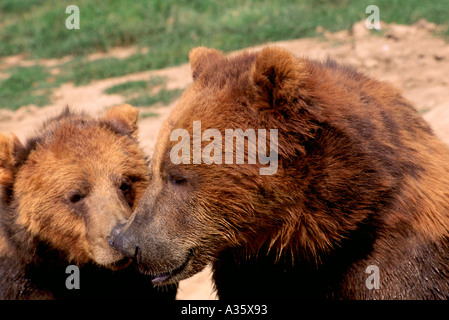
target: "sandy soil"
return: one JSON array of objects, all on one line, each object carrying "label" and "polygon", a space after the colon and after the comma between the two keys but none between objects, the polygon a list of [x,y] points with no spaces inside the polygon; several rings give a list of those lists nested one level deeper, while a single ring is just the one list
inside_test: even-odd
[{"label": "sandy soil", "polygon": [[[442,140],[449,144],[449,78],[449,44],[443,39],[432,35],[441,28],[423,20],[412,26],[405,26],[393,24],[382,24],[382,32],[370,32],[364,27],[364,20],[354,25],[350,31],[331,33],[318,29],[322,36],[316,38],[277,42],[276,45],[286,48],[297,55],[322,60],[329,57],[339,62],[355,66],[360,70],[377,79],[387,81],[402,89],[404,96],[414,103],[416,108],[431,125]],[[191,80],[189,64],[160,70],[136,73],[120,77],[94,81],[87,85],[77,87],[70,83],[66,83],[54,91],[51,105],[45,107],[25,106],[15,112],[0,110],[0,133],[14,132],[23,140],[32,133],[35,127],[48,117],[57,113],[67,104],[76,109],[85,110],[94,115],[101,115],[106,108],[123,102],[124,98],[119,95],[107,95],[103,91],[110,86],[133,80],[143,80],[155,75],[169,78],[167,85],[169,89],[188,87]],[[210,268],[206,268],[202,273],[181,282],[177,299],[215,299],[210,280]],[[140,121],[140,140],[146,152],[151,155],[159,127],[177,101],[168,106],[155,108],[150,110],[158,113],[159,117],[147,118]],[[57,60],[30,62],[23,56],[14,56],[0,60],[0,76],[8,76],[1,72],[12,65],[30,65],[37,63],[56,65],[71,58]],[[118,57],[126,57],[136,49],[114,49],[110,55]],[[93,60],[106,55],[92,55]]]}]

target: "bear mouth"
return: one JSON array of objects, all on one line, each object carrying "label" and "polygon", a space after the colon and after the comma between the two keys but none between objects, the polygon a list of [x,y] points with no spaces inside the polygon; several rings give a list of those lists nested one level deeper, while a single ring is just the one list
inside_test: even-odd
[{"label": "bear mouth", "polygon": [[113,262],[108,265],[108,268],[114,271],[125,269],[127,267],[132,263],[132,259],[126,257],[114,262]]},{"label": "bear mouth", "polygon": [[162,273],[156,273],[149,270],[143,264],[139,262],[139,259],[137,259],[137,264],[140,272],[145,273],[143,274],[148,274],[151,278],[153,285],[163,285],[168,284],[172,282],[177,282],[176,277],[180,275],[186,268],[193,257],[193,250],[189,250],[189,251],[183,263],[177,267],[174,268],[169,271]]}]

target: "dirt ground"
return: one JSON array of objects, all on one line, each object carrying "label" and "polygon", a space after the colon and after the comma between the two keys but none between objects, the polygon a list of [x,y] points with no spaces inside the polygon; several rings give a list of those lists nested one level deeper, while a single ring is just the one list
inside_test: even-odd
[{"label": "dirt ground", "polygon": [[[371,32],[364,27],[364,20],[354,25],[351,30],[331,33],[318,29],[322,36],[315,38],[276,42],[264,45],[276,45],[286,48],[297,55],[320,60],[330,57],[338,62],[352,65],[369,75],[380,80],[387,81],[402,89],[404,96],[414,103],[415,107],[431,125],[438,136],[449,145],[449,59],[449,44],[443,39],[433,35],[440,27],[422,20],[411,26],[391,24],[383,24],[380,32]],[[0,133],[15,132],[21,140],[32,134],[35,127],[48,117],[57,113],[66,105],[97,115],[102,114],[107,107],[124,102],[124,97],[117,95],[108,95],[103,92],[108,87],[125,82],[139,80],[148,80],[151,75],[164,76],[168,78],[167,89],[186,88],[191,81],[189,64],[153,71],[142,72],[119,77],[95,81],[87,85],[77,87],[70,83],[66,83],[54,91],[51,105],[39,108],[35,106],[25,106],[16,111],[0,110]],[[206,268],[202,273],[181,282],[177,299],[215,299],[210,280],[210,268]],[[177,101],[168,106],[152,108],[151,111],[158,113],[158,117],[145,118],[140,121],[140,140],[147,154],[152,153],[159,127]],[[34,63],[15,56],[0,60],[0,70],[13,65],[28,65]],[[132,50],[124,48],[122,54],[120,49],[113,49],[111,56],[127,56]],[[37,63],[59,63],[52,60]],[[251,49],[258,49],[263,46],[259,46]]]}]

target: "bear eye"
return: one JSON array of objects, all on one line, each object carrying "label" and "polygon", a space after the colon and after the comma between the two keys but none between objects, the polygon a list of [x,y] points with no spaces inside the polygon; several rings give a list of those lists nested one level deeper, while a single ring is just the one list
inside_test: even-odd
[{"label": "bear eye", "polygon": [[187,181],[188,180],[184,177],[179,175],[169,175],[169,180],[172,184],[177,185],[182,185],[186,183]]},{"label": "bear eye", "polygon": [[119,189],[124,193],[128,193],[132,187],[131,182],[128,177],[123,177]]},{"label": "bear eye", "polygon": [[73,190],[69,192],[68,197],[69,202],[71,202],[73,204],[77,203],[84,199],[85,195],[80,192],[82,191],[77,190]]}]

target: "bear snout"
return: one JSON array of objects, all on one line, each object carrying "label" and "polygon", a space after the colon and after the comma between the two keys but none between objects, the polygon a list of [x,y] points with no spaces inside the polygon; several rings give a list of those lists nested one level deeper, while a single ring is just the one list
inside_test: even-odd
[{"label": "bear snout", "polygon": [[136,240],[135,235],[131,232],[129,232],[129,229],[124,230],[125,224],[117,224],[112,230],[110,235],[107,239],[110,246],[118,250],[125,256],[129,258],[134,258],[136,254],[137,250]]}]

